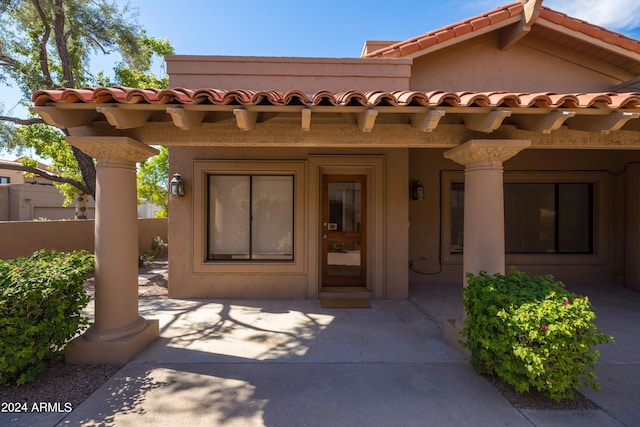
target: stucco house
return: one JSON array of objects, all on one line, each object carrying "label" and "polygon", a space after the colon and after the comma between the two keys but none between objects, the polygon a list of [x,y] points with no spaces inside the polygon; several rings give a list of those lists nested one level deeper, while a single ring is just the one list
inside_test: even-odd
[{"label": "stucco house", "polygon": [[33,95],[34,109],[50,124],[69,129],[68,142],[98,159],[96,255],[100,261],[96,283],[110,283],[96,293],[96,321],[74,353],[84,355],[93,353],[133,354],[157,335],[157,324],[138,316],[134,256],[129,254],[135,221],[135,163],[155,154],[152,145],[169,146],[171,174],[181,174],[185,196],[171,198],[169,226],[170,298],[318,298],[348,292],[376,299],[408,298],[409,286],[442,283],[463,287],[464,272],[503,272],[512,264],[531,274],[552,273],[562,281],[640,288],[640,91],[640,42],[544,7],[541,0],[521,0],[404,41],[366,41],[361,58],[316,58],[167,56],[171,89],[99,88],[38,91]]},{"label": "stucco house", "polygon": [[[87,206],[73,205],[65,206],[65,196],[53,185],[51,181],[38,176],[28,177],[21,171],[6,169],[0,162],[0,221],[62,220],[69,220],[79,216],[92,219],[94,215],[93,201],[88,200]],[[51,172],[48,165],[39,162],[37,167],[43,170]],[[81,210],[82,206],[86,209]]]}]

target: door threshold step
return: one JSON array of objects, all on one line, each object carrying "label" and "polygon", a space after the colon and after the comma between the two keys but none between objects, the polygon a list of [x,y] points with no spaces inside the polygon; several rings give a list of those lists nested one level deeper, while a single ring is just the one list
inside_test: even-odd
[{"label": "door threshold step", "polygon": [[371,299],[372,293],[364,287],[322,287],[319,293],[319,298],[323,299],[326,298],[358,298]]}]

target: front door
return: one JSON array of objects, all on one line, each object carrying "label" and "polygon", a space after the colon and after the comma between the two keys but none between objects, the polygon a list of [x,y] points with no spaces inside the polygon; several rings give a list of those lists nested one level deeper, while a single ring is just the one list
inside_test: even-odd
[{"label": "front door", "polygon": [[366,175],[323,175],[322,198],[322,287],[351,286],[366,287],[366,252]]}]

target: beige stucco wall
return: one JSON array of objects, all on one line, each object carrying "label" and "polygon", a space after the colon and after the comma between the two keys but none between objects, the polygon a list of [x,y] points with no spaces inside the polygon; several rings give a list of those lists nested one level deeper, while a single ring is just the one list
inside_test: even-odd
[{"label": "beige stucco wall", "polygon": [[[374,298],[404,298],[408,297],[407,262],[408,238],[407,234],[408,200],[407,149],[374,149],[366,150],[290,148],[256,148],[249,150],[238,148],[170,147],[170,173],[180,173],[186,184],[186,197],[170,199],[169,239],[177,244],[168,246],[171,261],[169,293],[171,297],[262,298],[317,298],[319,290],[319,263],[320,227],[316,210],[319,198],[318,173],[344,173],[348,171],[369,174],[368,190],[372,201],[368,209],[369,219],[367,255],[367,282]],[[207,168],[223,167],[238,170],[260,167],[260,161],[265,167],[290,168],[295,171],[297,183],[295,221],[295,259],[294,263],[273,263],[267,264],[204,262],[202,235],[206,234],[204,213],[206,208],[206,187],[203,182]]]},{"label": "beige stucco wall", "polygon": [[[594,255],[506,255],[507,270],[512,264],[530,274],[551,274],[566,283],[587,283],[598,284],[609,283],[624,284],[626,245],[626,227],[625,200],[626,182],[625,165],[640,161],[640,151],[589,150],[557,150],[527,149],[504,163],[506,182],[515,177],[529,179],[549,179],[549,170],[558,180],[567,178],[587,181],[596,177],[598,181],[595,197]],[[442,157],[444,150],[434,149],[410,149],[410,180],[421,180],[425,188],[425,201],[410,201],[410,214],[409,253],[415,269],[426,274],[410,273],[410,283],[415,284],[442,283],[461,284],[463,275],[462,266],[462,255],[450,255],[441,242],[447,239],[448,198],[443,190],[445,180],[443,176],[450,171],[457,171],[458,178],[463,178],[463,167]]]},{"label": "beige stucco wall", "polygon": [[10,221],[10,216],[9,201],[10,203],[9,190],[10,184],[0,184],[0,221]]},{"label": "beige stucco wall", "polygon": [[[16,184],[2,185],[3,190],[0,190],[0,220],[11,221],[25,221],[43,218],[48,220],[73,219],[75,214],[75,209],[74,205],[63,207],[64,197],[57,188],[51,185]],[[92,199],[90,199],[87,212],[87,215],[90,219],[94,217],[94,204]]]},{"label": "beige stucco wall", "polygon": [[519,43],[504,51],[499,49],[500,40],[497,34],[488,34],[476,39],[461,43],[457,49],[440,51],[414,59],[410,87],[414,90],[489,91],[540,92],[576,93],[607,91],[616,85],[635,76],[616,67],[554,46],[536,39],[532,36],[527,36]]},{"label": "beige stucco wall", "polygon": [[[22,256],[28,256],[39,249],[55,249],[60,251],[87,250],[93,253],[94,247],[94,220],[72,220],[70,221],[20,221],[0,222],[0,259],[10,259]],[[159,236],[166,242],[168,241],[167,230],[167,219],[139,219],[139,255],[151,251],[150,246],[154,237]]]},{"label": "beige stucco wall", "polygon": [[9,183],[12,184],[21,184],[25,182],[24,174],[25,173],[21,171],[17,171],[6,169],[0,169],[0,176],[9,178]]},{"label": "beige stucco wall", "polygon": [[390,90],[408,90],[411,59],[390,60],[349,58],[321,58],[206,56],[175,55],[166,57],[168,72],[170,76],[170,87],[260,90],[274,90],[285,91],[296,89],[311,93],[322,90],[327,90],[335,92],[349,90],[368,91],[373,89]]}]

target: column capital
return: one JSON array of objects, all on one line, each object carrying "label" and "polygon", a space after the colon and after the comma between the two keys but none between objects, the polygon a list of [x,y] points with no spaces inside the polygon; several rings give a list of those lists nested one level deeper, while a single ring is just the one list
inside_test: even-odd
[{"label": "column capital", "polygon": [[530,140],[490,140],[472,139],[444,153],[444,157],[467,167],[472,166],[490,168],[501,168],[503,162],[511,158],[532,144]]},{"label": "column capital", "polygon": [[133,162],[141,162],[152,156],[156,155],[160,152],[154,148],[128,137],[103,137],[67,136],[66,139],[69,144],[78,148],[87,154],[95,158],[101,159],[108,159]]}]

